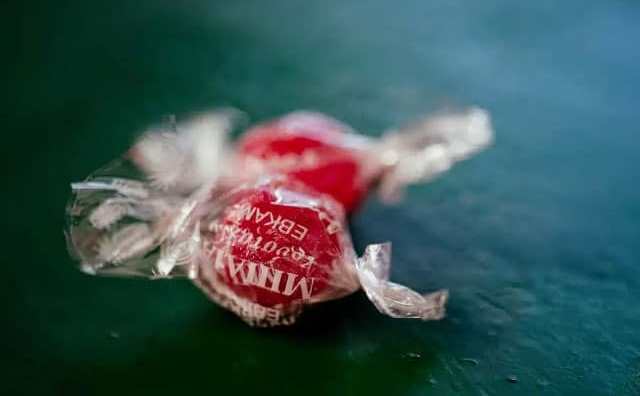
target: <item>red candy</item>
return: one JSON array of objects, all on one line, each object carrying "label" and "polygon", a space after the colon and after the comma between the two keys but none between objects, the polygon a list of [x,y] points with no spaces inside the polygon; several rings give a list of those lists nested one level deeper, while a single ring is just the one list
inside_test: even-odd
[{"label": "red candy", "polygon": [[345,267],[345,261],[354,255],[348,234],[343,229],[343,212],[331,198],[313,193],[298,183],[283,179],[266,181],[250,188],[241,189],[231,194],[228,204],[214,220],[204,225],[203,235],[205,264],[201,270],[200,285],[207,291],[219,294],[212,297],[233,310],[242,317],[251,321],[271,321],[278,325],[287,314],[295,314],[303,304],[329,299],[336,295],[343,295],[356,289],[358,283],[353,279],[353,285],[335,287],[333,274]]},{"label": "red candy", "polygon": [[364,199],[371,178],[364,166],[362,146],[366,143],[366,138],[350,133],[350,128],[336,120],[317,113],[295,112],[276,120],[253,127],[242,136],[237,146],[237,151],[244,166],[252,173],[265,173],[278,172],[297,180],[316,191],[330,195],[344,207],[347,212],[351,211]]},{"label": "red candy", "polygon": [[437,116],[405,129],[403,133],[390,132],[378,141],[352,133],[350,128],[336,120],[318,113],[296,112],[249,129],[233,149],[226,140],[232,121],[230,111],[208,113],[187,122],[149,132],[130,150],[125,158],[100,170],[82,182],[72,184],[73,198],[67,209],[67,235],[70,251],[82,261],[82,270],[88,273],[148,277],[188,277],[216,303],[232,311],[251,325],[262,326],[286,325],[294,322],[304,306],[342,297],[361,288],[380,312],[393,318],[442,319],[448,294],[446,290],[423,295],[389,280],[392,246],[388,243],[368,245],[361,257],[356,257],[346,225],[345,213],[351,212],[364,199],[372,182],[377,182],[382,196],[388,199],[398,196],[406,185],[429,180],[491,143],[492,133],[487,112],[480,109],[471,109],[461,113]]}]

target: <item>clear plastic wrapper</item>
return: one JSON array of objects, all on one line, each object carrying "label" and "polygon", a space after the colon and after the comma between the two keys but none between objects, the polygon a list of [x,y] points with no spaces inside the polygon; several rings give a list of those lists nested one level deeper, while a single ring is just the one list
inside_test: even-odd
[{"label": "clear plastic wrapper", "polygon": [[379,195],[386,202],[398,201],[406,186],[428,181],[448,170],[456,163],[470,157],[488,147],[494,138],[489,113],[481,108],[472,107],[458,111],[442,111],[402,128],[389,130],[380,138],[373,138],[357,133],[347,125],[324,114],[306,111],[297,111],[251,127],[241,135],[235,146],[230,145],[221,131],[229,130],[231,123],[241,113],[228,109],[199,116],[180,125],[179,131],[153,130],[146,134],[135,144],[130,153],[131,160],[143,171],[154,184],[170,191],[184,191],[217,178],[225,180],[231,185],[266,174],[283,174],[301,182],[316,191],[330,195],[350,213],[356,209],[372,188],[377,186]]},{"label": "clear plastic wrapper", "polygon": [[442,112],[423,119],[399,130],[390,130],[379,139],[357,134],[348,126],[323,114],[304,111],[298,111],[253,127],[243,134],[237,144],[236,157],[243,174],[282,173],[302,182],[317,191],[328,194],[341,203],[348,212],[354,211],[373,186],[378,185],[379,196],[388,202],[398,201],[407,185],[428,181],[451,168],[453,164],[469,157],[487,147],[492,141],[493,133],[488,112],[478,108],[470,108],[465,110]]},{"label": "clear plastic wrapper", "polygon": [[440,115],[401,131],[386,133],[381,140],[358,135],[343,123],[318,113],[298,112],[248,130],[234,149],[227,139],[239,112],[227,109],[199,115],[182,123],[173,122],[149,129],[124,156],[72,186],[72,196],[68,204],[66,232],[69,250],[80,261],[82,271],[91,274],[159,278],[188,277],[212,300],[235,313],[252,326],[273,326],[293,323],[305,306],[342,297],[361,288],[381,313],[398,318],[441,319],[448,295],[446,290],[424,295],[389,280],[391,248],[389,243],[369,245],[361,257],[356,256],[346,225],[346,214],[355,208],[373,185],[379,185],[383,198],[396,199],[405,185],[427,180],[488,145],[492,135],[487,113],[478,109]]},{"label": "clear plastic wrapper", "polygon": [[86,273],[122,276],[137,276],[162,277],[165,273],[156,265],[159,249],[172,234],[177,234],[184,217],[188,217],[189,204],[197,192],[207,186],[223,185],[225,177],[230,171],[225,165],[230,154],[227,138],[240,112],[228,109],[223,109],[197,115],[179,124],[172,120],[149,128],[123,156],[94,172],[83,182],[72,183],[72,194],[67,206],[66,227],[65,231],[69,251],[81,264],[81,269]]},{"label": "clear plastic wrapper", "polygon": [[[388,280],[390,263],[389,244],[370,245],[362,257],[356,257],[346,225],[343,208],[329,196],[315,192],[302,184],[282,176],[271,176],[222,192],[214,187],[206,187],[181,203],[169,202],[159,210],[138,217],[134,210],[116,220],[101,206],[117,198],[110,197],[84,211],[71,211],[70,240],[72,249],[82,257],[84,271],[93,274],[140,276],[155,278],[188,277],[216,303],[234,312],[249,324],[257,326],[273,326],[293,323],[305,306],[342,297],[362,287],[380,312],[393,317],[416,318],[426,320],[442,318],[448,292],[442,291],[424,296]],[[143,212],[158,204],[148,195],[142,200],[150,200]],[[83,195],[88,191],[81,189],[76,192]],[[94,188],[89,195],[99,194]],[[129,205],[129,197],[121,197]],[[145,196],[137,190],[136,196]]]}]

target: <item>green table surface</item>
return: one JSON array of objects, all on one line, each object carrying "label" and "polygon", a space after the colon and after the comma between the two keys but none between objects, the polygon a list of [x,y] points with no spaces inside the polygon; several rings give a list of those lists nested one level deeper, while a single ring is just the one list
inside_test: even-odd
[{"label": "green table surface", "polygon": [[[361,1],[326,1],[143,1],[4,3],[3,7],[2,139],[4,228],[2,265],[1,394],[185,394],[534,395],[640,395],[640,205],[639,170],[640,4],[635,1]],[[435,323],[389,319],[378,314],[362,293],[308,310],[295,327],[268,330],[251,328],[207,300],[189,281],[152,281],[89,277],[80,273],[66,252],[62,230],[69,185],[123,152],[145,126],[172,112],[180,116],[219,105],[234,105],[258,120],[303,107],[328,112],[371,136],[414,116],[449,105],[478,104],[492,111],[497,137],[495,146],[429,185],[412,187],[402,205],[387,207],[371,198],[351,222],[358,252],[369,242],[391,240],[394,245],[393,279],[423,291],[449,287],[451,295],[447,319]]]}]

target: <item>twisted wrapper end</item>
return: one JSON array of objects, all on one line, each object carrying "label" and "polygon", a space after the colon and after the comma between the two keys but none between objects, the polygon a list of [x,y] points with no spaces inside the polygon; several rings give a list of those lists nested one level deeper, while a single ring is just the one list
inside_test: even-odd
[{"label": "twisted wrapper end", "polygon": [[198,114],[179,123],[165,124],[148,129],[128,152],[127,156],[145,175],[155,189],[160,191],[183,194],[192,192],[203,184],[216,180],[229,171],[226,165],[229,161],[228,154],[230,150],[228,141],[229,135],[233,129],[244,122],[245,114],[231,107]]},{"label": "twisted wrapper end", "polygon": [[387,133],[376,150],[381,156],[386,171],[380,179],[379,194],[383,201],[394,202],[400,199],[406,186],[417,183],[427,182],[447,171],[455,164],[471,157],[489,147],[493,141],[494,133],[489,112],[480,108],[472,107],[462,111],[440,113],[408,126],[400,130]]},{"label": "twisted wrapper end", "polygon": [[359,281],[368,298],[382,314],[395,318],[410,318],[426,320],[439,320],[445,316],[445,308],[448,297],[448,291],[444,290],[422,295],[402,285],[389,281],[391,250],[391,242],[382,244],[368,245],[362,257],[357,260],[356,269]]},{"label": "twisted wrapper end", "polygon": [[195,257],[200,247],[198,224],[192,220],[192,212],[199,194],[206,194],[230,169],[227,163],[228,137],[233,127],[242,122],[243,114],[235,109],[226,108],[198,114],[179,123],[164,124],[149,129],[122,158],[116,160],[95,172],[82,182],[72,183],[72,195],[67,207],[65,232],[70,253],[79,260],[83,271],[95,275],[138,276],[149,278],[195,277]]}]

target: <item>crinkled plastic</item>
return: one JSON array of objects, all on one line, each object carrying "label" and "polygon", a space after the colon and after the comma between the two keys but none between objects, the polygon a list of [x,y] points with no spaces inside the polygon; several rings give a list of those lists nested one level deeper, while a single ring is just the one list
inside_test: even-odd
[{"label": "crinkled plastic", "polygon": [[154,128],[140,139],[128,155],[155,185],[170,191],[187,191],[217,178],[222,178],[232,185],[265,174],[284,174],[305,184],[316,191],[330,195],[340,203],[348,213],[355,210],[373,186],[378,186],[379,196],[386,202],[398,201],[407,185],[428,181],[451,168],[455,163],[468,158],[488,147],[494,138],[488,111],[475,107],[459,111],[445,111],[432,115],[399,130],[391,129],[378,139],[359,134],[347,125],[324,114],[306,111],[297,111],[252,127],[241,135],[234,148],[227,142],[225,131],[229,131],[233,120],[238,118],[239,111],[227,109],[198,116],[181,124],[173,130]]},{"label": "crinkled plastic", "polygon": [[[87,190],[84,183],[74,184],[78,203],[99,202],[93,205],[70,206],[69,241],[72,249],[83,261],[83,271],[92,274],[142,276],[153,278],[188,277],[216,303],[234,312],[249,324],[257,326],[273,326],[293,323],[305,306],[342,297],[362,287],[379,311],[393,317],[418,318],[425,320],[442,318],[448,292],[441,291],[425,296],[389,281],[390,244],[370,245],[363,257],[356,257],[346,225],[343,208],[328,195],[317,193],[300,183],[283,176],[271,176],[222,192],[214,187],[206,187],[180,203],[176,200],[158,203],[152,192],[135,183],[116,180],[111,184],[91,184],[92,190]],[[102,197],[115,190],[118,196]]]},{"label": "crinkled plastic", "polygon": [[234,149],[226,139],[240,113],[227,109],[196,116],[182,123],[158,126],[145,133],[122,158],[97,171],[84,181],[72,184],[72,196],[68,204],[66,234],[70,252],[81,262],[81,270],[90,274],[155,278],[188,277],[214,302],[235,313],[252,326],[273,326],[293,323],[306,306],[344,296],[362,288],[380,313],[397,318],[441,319],[448,295],[446,289],[425,296],[389,280],[391,248],[389,243],[369,245],[361,257],[356,256],[346,224],[346,214],[357,206],[372,185],[379,184],[383,198],[396,198],[406,184],[427,180],[488,145],[492,135],[487,113],[478,109],[440,115],[402,131],[389,133],[377,140],[357,135],[347,126],[326,116],[308,112],[296,112],[276,121],[252,128]]},{"label": "crinkled plastic", "polygon": [[91,174],[84,182],[72,183],[72,195],[67,205],[66,234],[69,253],[80,261],[82,270],[87,273],[104,275],[162,277],[166,273],[157,264],[160,247],[166,248],[166,242],[179,231],[188,214],[190,199],[207,185],[220,186],[229,170],[221,165],[228,162],[229,150],[227,139],[239,112],[232,110],[224,109],[197,115],[182,123],[170,122],[155,126],[146,131],[126,154]]},{"label": "crinkled plastic", "polygon": [[427,181],[450,168],[454,163],[467,158],[491,144],[493,134],[488,113],[480,108],[471,108],[457,112],[444,112],[427,118],[398,131],[389,131],[379,140],[355,133],[350,127],[323,114],[304,111],[293,112],[277,119],[255,126],[242,135],[237,145],[237,157],[244,174],[279,172],[298,180],[317,191],[331,195],[349,212],[353,211],[366,196],[372,185],[378,183],[381,198],[388,202],[398,201],[406,185]]}]

